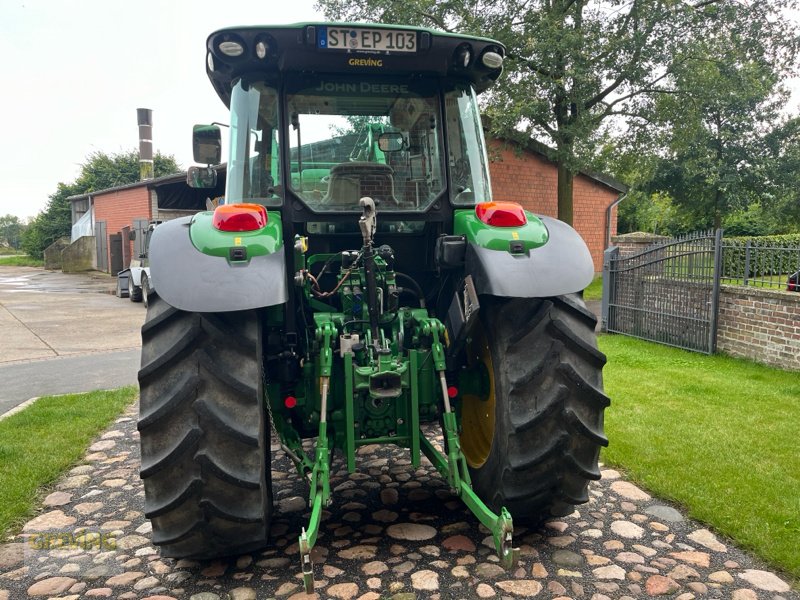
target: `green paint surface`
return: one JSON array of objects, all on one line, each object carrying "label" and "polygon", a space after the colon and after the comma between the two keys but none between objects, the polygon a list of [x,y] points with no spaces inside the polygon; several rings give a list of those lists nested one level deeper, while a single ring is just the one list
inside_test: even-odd
[{"label": "green paint surface", "polygon": [[279,250],[282,244],[282,223],[280,213],[269,211],[267,223],[263,228],[254,231],[240,232],[219,231],[212,226],[213,211],[206,211],[196,214],[192,221],[190,231],[190,237],[194,246],[204,254],[226,258],[230,257],[230,249],[234,247],[243,247],[247,249],[247,258],[271,254]]},{"label": "green paint surface", "polygon": [[490,226],[478,219],[474,209],[455,210],[454,227],[454,233],[458,235],[466,235],[468,241],[487,249],[509,251],[511,242],[522,242],[525,251],[540,247],[546,244],[549,238],[549,234],[542,220],[526,210],[527,223],[520,227],[500,227]]}]

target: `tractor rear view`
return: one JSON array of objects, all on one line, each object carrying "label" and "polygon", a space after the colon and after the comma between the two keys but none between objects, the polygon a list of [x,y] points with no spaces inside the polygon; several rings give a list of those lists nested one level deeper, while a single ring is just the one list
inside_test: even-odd
[{"label": "tractor rear view", "polygon": [[[408,449],[412,470],[425,455],[480,522],[492,532],[501,564],[510,569],[516,561],[512,522],[531,524],[569,513],[587,498],[587,482],[600,477],[596,460],[605,440],[602,414],[609,402],[602,390],[603,355],[596,348],[594,315],[585,308],[580,292],[592,280],[594,264],[578,233],[560,221],[532,214],[513,202],[492,202],[485,145],[476,97],[500,77],[505,50],[497,41],[401,26],[375,25],[303,24],[224,29],[208,37],[206,62],[208,77],[231,113],[225,200],[213,210],[162,224],[153,232],[149,264],[159,290],[150,292],[147,319],[142,329],[140,433],[147,516],[163,556],[208,558],[245,552],[267,545],[272,516],[271,435],[309,483],[310,517],[298,540],[306,590],[314,589],[311,555],[325,507],[337,501],[330,488],[331,464],[338,460],[351,472],[358,471],[357,449],[366,444],[390,444]],[[196,126],[195,160],[208,166],[190,168],[189,183],[200,187],[215,182],[221,144],[217,126]],[[431,437],[432,427],[441,432],[441,441]]]}]

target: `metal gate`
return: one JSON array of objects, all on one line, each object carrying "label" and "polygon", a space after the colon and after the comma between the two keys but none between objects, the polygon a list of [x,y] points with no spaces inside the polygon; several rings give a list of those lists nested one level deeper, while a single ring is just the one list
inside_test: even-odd
[{"label": "metal gate", "polygon": [[109,268],[108,261],[108,250],[106,232],[106,221],[97,221],[95,224],[96,250],[97,256],[97,269],[100,271],[108,272]]},{"label": "metal gate", "polygon": [[623,334],[677,347],[712,354],[716,348],[716,339],[722,230],[693,234],[658,245],[632,256],[620,256],[618,247],[606,251],[604,262],[603,323],[605,331]]},{"label": "metal gate", "polygon": [[109,242],[110,266],[110,273],[115,275],[116,274],[123,270],[123,261],[122,238],[121,233],[116,233],[108,236]]}]

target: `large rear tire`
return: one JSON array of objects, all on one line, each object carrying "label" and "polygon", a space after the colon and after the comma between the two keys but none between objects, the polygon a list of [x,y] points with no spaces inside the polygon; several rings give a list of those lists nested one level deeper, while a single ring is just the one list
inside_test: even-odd
[{"label": "large rear tire", "polygon": [[142,274],[141,285],[142,301],[145,308],[149,308],[149,297],[152,291],[149,284],[149,280],[146,274],[144,273]]},{"label": "large rear tire", "polygon": [[128,277],[128,296],[131,302],[141,302],[142,298],[142,292],[141,287],[134,284],[132,273]]},{"label": "large rear tire", "polygon": [[546,299],[515,299],[481,298],[481,326],[468,350],[470,364],[488,374],[488,398],[467,397],[463,398],[461,444],[468,461],[474,490],[494,511],[507,507],[517,524],[536,524],[548,518],[572,513],[575,505],[588,501],[588,482],[600,478],[598,459],[600,447],[608,444],[603,427],[603,411],[611,403],[602,390],[602,370],[607,358],[597,349],[595,332],[596,318],[585,306],[581,297],[574,294]]},{"label": "large rear tire", "polygon": [[154,542],[166,557],[208,558],[238,554],[265,546],[272,513],[269,424],[263,399],[261,321],[257,311],[200,314],[178,311],[151,291],[146,321],[142,328],[142,366],[139,372],[140,396],[141,475],[145,490],[145,514],[152,522]]}]

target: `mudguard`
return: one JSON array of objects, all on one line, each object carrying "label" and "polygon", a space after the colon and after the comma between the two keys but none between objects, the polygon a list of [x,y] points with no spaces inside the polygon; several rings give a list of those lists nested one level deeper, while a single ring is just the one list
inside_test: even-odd
[{"label": "mudguard", "polygon": [[283,247],[271,254],[252,257],[248,262],[231,263],[224,257],[206,255],[196,249],[191,240],[189,229],[193,217],[184,217],[163,223],[153,231],[149,249],[150,267],[153,280],[157,283],[159,296],[169,304],[181,310],[191,312],[221,312],[245,310],[280,304],[287,302],[285,259]]},{"label": "mudguard", "polygon": [[482,247],[472,242],[468,243],[466,254],[466,272],[472,275],[477,293],[505,297],[551,297],[581,291],[590,284],[594,276],[594,265],[589,249],[578,233],[564,222],[545,216],[538,216],[548,229],[549,239],[543,246],[531,249],[523,254],[512,254],[504,250],[494,250]]}]

